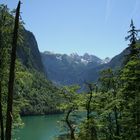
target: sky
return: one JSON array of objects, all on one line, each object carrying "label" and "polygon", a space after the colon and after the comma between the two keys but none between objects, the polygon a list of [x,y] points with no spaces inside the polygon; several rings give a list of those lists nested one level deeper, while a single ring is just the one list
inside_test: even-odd
[{"label": "sky", "polygon": [[[26,29],[32,32],[35,36],[37,40],[40,52],[47,51],[51,51],[57,53],[64,53],[68,54],[77,52],[80,55],[87,53],[95,55],[103,59],[106,57],[112,57],[118,54],[122,51],[128,46],[129,42],[124,40],[127,35],[127,32],[129,29],[131,19],[133,19],[136,27],[140,29],[140,0],[22,0],[21,11],[21,15],[23,20],[25,24]],[[0,3],[7,4],[10,9],[16,8],[18,0],[1,0]]]}]

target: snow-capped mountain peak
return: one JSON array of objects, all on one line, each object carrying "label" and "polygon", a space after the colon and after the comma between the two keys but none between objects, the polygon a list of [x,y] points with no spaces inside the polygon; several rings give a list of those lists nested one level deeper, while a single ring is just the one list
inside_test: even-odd
[{"label": "snow-capped mountain peak", "polygon": [[61,54],[47,51],[44,52],[45,55],[49,55],[54,57],[58,60],[56,61],[61,61],[65,59],[67,59],[65,60],[69,63],[82,64],[86,65],[90,63],[96,64],[100,65],[101,64],[110,62],[110,58],[108,57],[103,60],[94,55],[86,53],[83,55],[79,55],[76,53],[72,53],[69,55],[65,54]]},{"label": "snow-capped mountain peak", "polygon": [[108,63],[112,60],[108,57],[106,57],[103,61],[103,63]]}]

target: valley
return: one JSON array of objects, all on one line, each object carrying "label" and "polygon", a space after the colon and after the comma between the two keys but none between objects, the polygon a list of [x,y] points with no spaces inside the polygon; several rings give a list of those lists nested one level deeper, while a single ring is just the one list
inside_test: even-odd
[{"label": "valley", "polygon": [[[0,6],[0,139],[3,140],[140,140],[140,47],[139,30],[136,26],[135,22],[131,18],[130,25],[124,16],[125,12],[119,7],[122,6],[127,11],[125,15],[131,15],[129,9],[133,5],[135,8],[131,11],[134,15],[138,9],[138,1],[134,4],[128,1],[129,7],[120,0],[115,4],[116,1],[104,1],[104,4],[97,1],[86,1],[76,0],[58,2],[57,0],[40,2],[36,1],[24,1],[18,0],[18,4],[16,1],[3,2]],[[16,10],[13,6],[13,3],[17,5]],[[124,43],[123,39],[128,42]],[[121,52],[118,54],[113,52]],[[126,46],[124,48],[119,46]],[[114,4],[114,8],[111,8]]]}]

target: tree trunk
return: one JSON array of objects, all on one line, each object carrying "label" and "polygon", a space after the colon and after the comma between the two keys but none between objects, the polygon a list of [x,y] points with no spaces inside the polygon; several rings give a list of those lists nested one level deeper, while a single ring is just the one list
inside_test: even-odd
[{"label": "tree trunk", "polygon": [[16,11],[15,23],[14,28],[13,36],[12,49],[11,55],[10,70],[9,76],[8,91],[7,109],[6,127],[6,140],[11,140],[12,126],[12,121],[13,105],[13,98],[14,88],[15,72],[15,68],[16,52],[17,44],[18,34],[19,22],[20,10],[20,6],[21,2],[19,1]]},{"label": "tree trunk", "polygon": [[72,110],[71,108],[67,113],[66,118],[65,120],[70,130],[70,134],[71,140],[75,140],[75,133],[74,135],[75,130],[72,126],[69,120],[70,112],[71,114]]},{"label": "tree trunk", "polygon": [[86,108],[87,112],[87,120],[91,119],[90,118],[91,110],[91,102],[93,94],[92,93],[93,91],[92,84],[86,83],[90,91],[89,92],[90,96],[88,100],[87,99],[87,104]]},{"label": "tree trunk", "polygon": [[88,128],[90,131],[90,136],[91,134],[90,139],[93,140],[97,140],[97,134],[96,130],[94,126],[91,128],[89,122],[89,121],[91,118],[91,116],[90,116],[92,112],[91,108],[91,104],[93,96],[93,92],[95,89],[95,92],[97,92],[97,88],[95,84],[95,88],[94,90],[93,85],[89,83],[86,83],[89,89],[89,98],[87,100],[86,111],[87,109],[87,114]]}]

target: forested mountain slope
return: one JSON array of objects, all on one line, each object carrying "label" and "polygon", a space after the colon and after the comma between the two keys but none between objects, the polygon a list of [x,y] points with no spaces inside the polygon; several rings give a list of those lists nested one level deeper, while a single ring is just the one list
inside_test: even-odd
[{"label": "forested mountain slope", "polygon": [[116,69],[120,69],[123,65],[123,63],[130,50],[129,46],[128,48],[127,48],[119,54],[112,58],[109,63],[102,64],[94,68],[89,69],[86,73],[85,71],[86,75],[86,80],[89,81],[97,81],[99,77],[101,71],[105,69],[110,68],[115,70]]},{"label": "forested mountain slope", "polygon": [[33,68],[40,72],[44,73],[44,68],[42,63],[41,56],[39,51],[37,42],[35,37],[32,32],[28,31],[23,27],[22,34],[23,38],[22,39],[22,43],[18,46],[17,55],[20,60],[22,63],[24,65],[29,68]]},{"label": "forested mountain slope", "polygon": [[[58,99],[57,92],[59,92],[59,89],[55,86],[53,85],[51,81],[47,79],[42,62],[40,53],[38,47],[37,42],[33,34],[29,31],[27,31],[21,21],[20,20],[19,29],[17,43],[18,44],[17,49],[17,53],[16,51],[17,56],[15,68],[15,73],[14,96],[13,94],[14,102],[14,115],[17,119],[19,116],[19,114],[24,115],[31,115],[40,114],[55,113],[59,111],[57,108]],[[5,118],[6,110],[7,97],[8,87],[7,87],[9,80],[9,70],[11,58],[12,46],[12,42],[14,22],[14,17],[13,12],[9,12],[11,11],[4,5],[0,5],[0,61],[1,59],[0,68],[0,86],[2,87],[0,92],[2,103]],[[55,100],[55,105],[54,103],[52,104]],[[14,120],[16,120],[15,117]]]},{"label": "forested mountain slope", "polygon": [[78,84],[82,85],[85,81],[92,81],[90,82],[96,81],[98,80],[100,71],[104,69],[110,68],[115,69],[119,69],[123,64],[124,59],[127,54],[128,54],[129,50],[129,48],[126,48],[125,50],[118,55],[117,55],[110,60],[110,59],[101,60],[101,59],[93,55],[90,55],[86,53],[82,56],[80,56],[77,54],[65,55],[67,54],[57,54],[49,52],[47,52],[41,53],[42,60],[45,70],[48,75],[47,75],[50,80],[59,85],[65,85]]},{"label": "forested mountain slope", "polygon": [[[57,94],[58,91],[59,93],[59,89],[53,85],[51,81],[47,79],[46,72],[45,74],[43,63],[42,65],[41,55],[39,51],[38,45],[34,35],[29,31],[27,31],[23,26],[23,30],[21,32],[22,40],[18,47],[17,54],[17,66],[16,81],[17,93],[18,93],[22,92],[23,104],[24,104],[21,108],[20,114],[23,115],[32,115],[41,114],[56,113],[60,111],[57,108],[57,103],[59,102]],[[55,103],[51,103],[55,101]]]}]

